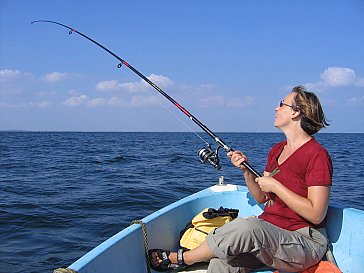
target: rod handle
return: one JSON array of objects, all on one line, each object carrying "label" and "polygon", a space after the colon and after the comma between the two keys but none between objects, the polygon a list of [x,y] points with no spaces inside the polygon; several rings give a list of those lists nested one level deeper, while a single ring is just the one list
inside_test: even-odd
[{"label": "rod handle", "polygon": [[[263,176],[248,163],[244,161],[241,165],[242,165],[246,168],[253,174],[257,177],[261,177]],[[234,150],[232,148],[225,145],[227,148],[227,150],[226,148],[227,152],[234,152]]]},{"label": "rod handle", "polygon": [[257,171],[248,163],[244,161],[244,162],[241,164],[257,177],[262,177],[262,175]]}]

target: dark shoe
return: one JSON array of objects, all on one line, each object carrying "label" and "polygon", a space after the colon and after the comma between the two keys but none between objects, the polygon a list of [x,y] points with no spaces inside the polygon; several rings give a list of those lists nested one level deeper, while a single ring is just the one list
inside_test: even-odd
[{"label": "dark shoe", "polygon": [[[149,257],[149,262],[152,269],[156,271],[163,272],[167,271],[172,269],[177,270],[184,268],[186,266],[184,263],[183,254],[184,250],[183,249],[179,249],[177,253],[177,256],[178,264],[174,264],[169,260],[170,251],[165,250],[161,249],[152,249],[148,251]],[[151,262],[152,253],[156,253],[157,255],[162,261],[158,266],[153,265],[152,260]]]}]

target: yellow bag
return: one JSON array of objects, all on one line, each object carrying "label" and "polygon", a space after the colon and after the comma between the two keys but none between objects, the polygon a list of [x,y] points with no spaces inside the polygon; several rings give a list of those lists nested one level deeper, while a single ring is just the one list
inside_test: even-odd
[{"label": "yellow bag", "polygon": [[202,211],[193,218],[192,221],[187,224],[184,230],[181,231],[180,236],[180,247],[187,249],[193,249],[200,245],[201,243],[205,241],[207,234],[217,228],[222,226],[226,223],[231,221],[237,217],[239,210],[235,209],[228,209],[221,207],[217,210],[212,208],[207,208]]}]

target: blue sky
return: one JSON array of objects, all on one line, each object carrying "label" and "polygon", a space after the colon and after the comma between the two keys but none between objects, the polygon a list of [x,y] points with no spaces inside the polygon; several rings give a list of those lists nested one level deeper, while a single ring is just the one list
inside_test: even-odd
[{"label": "blue sky", "polygon": [[169,1],[165,0],[147,1],[91,1],[0,0],[0,130],[75,131],[199,131],[198,127],[156,91],[146,86],[138,77],[125,67],[118,69],[116,59],[77,34],[69,35],[67,29],[51,24],[30,24],[32,20],[53,20],[70,26],[100,42],[136,68],[181,104],[214,132],[277,132],[273,125],[275,107],[293,86],[303,84],[318,95],[331,125],[325,132],[364,132],[364,1],[211,1]]}]

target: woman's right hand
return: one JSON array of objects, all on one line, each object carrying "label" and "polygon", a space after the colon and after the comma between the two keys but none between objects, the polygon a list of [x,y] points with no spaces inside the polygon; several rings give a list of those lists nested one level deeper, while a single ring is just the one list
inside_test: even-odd
[{"label": "woman's right hand", "polygon": [[247,170],[245,166],[241,164],[244,162],[248,162],[248,158],[240,151],[231,151],[227,153],[227,156],[230,157],[231,161],[234,166],[238,168],[244,172],[248,171]]},{"label": "woman's right hand", "polygon": [[246,184],[249,190],[253,197],[257,202],[261,204],[265,202],[266,200],[265,193],[260,189],[259,185],[255,181],[255,175],[250,172],[247,168],[242,165],[243,161],[248,163],[248,158],[240,151],[232,151],[227,153],[227,156],[229,156],[233,165],[244,172],[244,176]]}]

